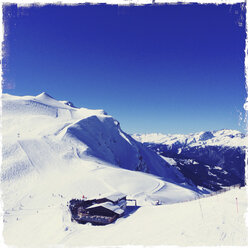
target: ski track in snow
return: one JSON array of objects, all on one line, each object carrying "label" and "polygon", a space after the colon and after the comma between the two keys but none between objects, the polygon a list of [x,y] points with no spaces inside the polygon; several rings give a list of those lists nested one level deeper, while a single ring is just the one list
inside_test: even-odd
[{"label": "ski track in snow", "polygon": [[34,169],[39,173],[40,173],[39,169],[35,165],[27,152],[26,153],[26,148],[25,150],[24,146],[22,142],[18,140],[17,142],[22,150],[26,155],[28,159],[28,160]]},{"label": "ski track in snow", "polygon": [[[49,161],[51,161],[54,163],[55,159],[56,160],[54,155],[50,152],[51,148],[44,142],[44,139],[38,141],[36,140],[18,140],[18,142],[24,151],[27,155],[31,163],[39,173],[43,168],[45,166],[49,166]],[[46,157],[44,158],[39,154],[45,154]]]}]

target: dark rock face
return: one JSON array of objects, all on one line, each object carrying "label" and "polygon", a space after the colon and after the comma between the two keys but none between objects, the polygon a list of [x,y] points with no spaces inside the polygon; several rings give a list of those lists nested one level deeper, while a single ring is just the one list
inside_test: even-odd
[{"label": "dark rock face", "polygon": [[213,133],[209,131],[208,131],[206,132],[205,132],[201,135],[199,140],[201,141],[205,141],[214,137]]},{"label": "dark rock face", "polygon": [[[188,146],[179,142],[175,142],[173,145],[146,143],[144,144],[162,156],[173,158],[176,162],[175,166],[185,177],[189,179],[195,184],[215,191],[227,186],[238,184],[245,185],[245,152],[244,148],[240,147],[214,146]],[[211,138],[206,132],[201,139],[206,139]]]}]

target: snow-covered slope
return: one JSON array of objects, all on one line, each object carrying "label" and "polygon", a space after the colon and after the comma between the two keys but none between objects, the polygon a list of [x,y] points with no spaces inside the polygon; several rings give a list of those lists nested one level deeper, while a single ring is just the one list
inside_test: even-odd
[{"label": "snow-covered slope", "polygon": [[[39,169],[46,164],[59,159],[68,160],[77,158],[82,159],[89,156],[94,157],[122,168],[147,172],[159,176],[172,182],[180,183],[185,182],[185,178],[176,170],[154,153],[122,131],[118,122],[108,115],[102,110],[92,110],[72,107],[64,101],[57,101],[44,92],[36,97],[29,96],[19,97],[3,94],[3,133],[4,137],[3,158],[3,173],[2,177],[8,179],[15,176],[15,170],[19,176],[19,168],[23,169],[22,174],[32,169]],[[20,162],[20,157],[23,162],[29,160],[29,163],[25,163],[25,169]],[[34,160],[40,159],[33,167],[32,165]],[[12,151],[20,155],[13,156]],[[37,155],[33,150],[36,150]]]},{"label": "snow-covered slope", "polygon": [[239,183],[244,186],[245,180],[245,149],[248,144],[248,137],[238,131],[232,130],[221,130],[211,132],[209,131],[186,135],[171,135],[155,134],[133,135],[135,139],[143,143],[148,147],[159,154],[169,163],[177,167],[184,175],[192,180],[195,184],[203,186],[212,190],[217,190],[223,187]]},{"label": "snow-covered slope", "polygon": [[[154,152],[144,146],[122,131],[118,122],[102,110],[92,110],[74,107],[72,103],[65,101],[57,101],[47,94],[43,93],[37,96],[25,96],[21,97],[4,94],[2,96],[3,115],[2,120],[3,130],[2,128],[3,140],[1,176],[2,197],[4,205],[4,238],[8,244],[26,244],[30,242],[39,243],[43,239],[50,242],[57,241],[62,243],[68,233],[64,229],[64,222],[67,217],[67,202],[73,198],[81,198],[82,196],[93,197],[106,193],[117,191],[125,193],[129,198],[136,199],[139,206],[151,205],[158,201],[166,204],[185,201],[196,197],[200,191],[193,185],[189,185],[187,179],[175,168],[170,165]],[[53,234],[57,231],[62,232],[60,237]],[[29,238],[22,240],[28,232]]]}]

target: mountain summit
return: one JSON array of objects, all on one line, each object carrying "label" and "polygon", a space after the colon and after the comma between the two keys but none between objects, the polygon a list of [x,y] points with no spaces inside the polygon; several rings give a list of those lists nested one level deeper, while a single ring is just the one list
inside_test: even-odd
[{"label": "mountain summit", "polygon": [[49,93],[43,92],[35,97],[38,99],[41,99],[46,100],[44,101],[51,99],[55,99],[48,94]]}]

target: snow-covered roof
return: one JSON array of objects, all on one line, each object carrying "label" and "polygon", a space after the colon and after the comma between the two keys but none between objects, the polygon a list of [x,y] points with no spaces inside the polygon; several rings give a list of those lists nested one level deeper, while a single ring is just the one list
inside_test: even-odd
[{"label": "snow-covered roof", "polygon": [[120,192],[115,192],[113,193],[109,193],[101,195],[101,198],[105,198],[113,202],[115,202],[125,197],[126,197],[126,195]]},{"label": "snow-covered roof", "polygon": [[118,206],[119,205],[114,205],[113,203],[109,202],[103,202],[105,203],[96,204],[92,205],[85,209],[90,209],[98,207],[103,207],[112,211],[120,215],[121,214],[125,211]]}]

